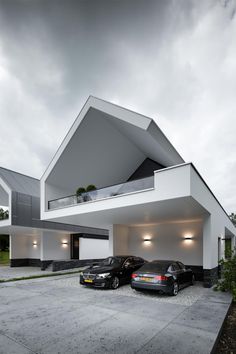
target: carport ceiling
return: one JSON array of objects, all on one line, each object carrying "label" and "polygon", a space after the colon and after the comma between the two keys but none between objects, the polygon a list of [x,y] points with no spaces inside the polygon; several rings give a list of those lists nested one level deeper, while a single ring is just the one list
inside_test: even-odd
[{"label": "carport ceiling", "polygon": [[51,220],[53,221],[66,222],[71,224],[102,228],[106,229],[113,224],[120,224],[134,226],[148,225],[166,222],[182,222],[191,220],[202,219],[207,213],[207,211],[191,197],[180,198],[145,204],[106,210],[93,212],[81,215],[72,215]]}]

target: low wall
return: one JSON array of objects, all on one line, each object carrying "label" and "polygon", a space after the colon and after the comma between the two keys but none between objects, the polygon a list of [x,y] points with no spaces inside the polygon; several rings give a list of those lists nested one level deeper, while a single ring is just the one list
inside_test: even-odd
[{"label": "low wall", "polygon": [[19,259],[10,259],[10,267],[21,267],[28,266],[37,267],[41,267],[41,261],[42,260],[38,259],[23,258]]},{"label": "low wall", "polygon": [[53,261],[52,264],[52,270],[53,272],[57,271],[70,269],[77,268],[81,267],[88,266],[102,262],[104,259],[104,258],[102,259],[93,259],[77,260]]}]

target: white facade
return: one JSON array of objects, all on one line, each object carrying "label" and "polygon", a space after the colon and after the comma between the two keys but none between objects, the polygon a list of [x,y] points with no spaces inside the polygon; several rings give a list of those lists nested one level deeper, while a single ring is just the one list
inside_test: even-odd
[{"label": "white facade", "polygon": [[80,238],[79,257],[80,260],[93,259],[101,259],[105,258],[109,256],[109,244],[108,240],[97,239],[93,239],[83,238],[84,237]]},{"label": "white facade", "polygon": [[[236,230],[222,207],[202,178],[192,163],[186,163],[152,119],[138,114],[90,96],[43,176],[41,180],[41,219],[70,224],[109,229],[109,255],[130,254],[144,257],[149,260],[162,258],[179,260],[188,265],[202,268],[205,282],[209,285],[216,276],[218,262],[224,253],[224,238],[230,238],[235,245]],[[90,201],[79,202],[75,194],[77,187],[85,187],[89,184],[96,184],[97,194],[91,195]],[[136,180],[134,176],[140,173],[154,181],[141,188],[126,189],[130,182]],[[120,184],[112,193],[112,186]],[[150,171],[151,164],[158,166]]]},{"label": "white facade", "polygon": [[[11,266],[23,266],[27,265],[40,266],[43,268],[48,265],[51,261],[57,260],[69,261],[72,256],[71,242],[73,241],[73,235],[82,235],[84,233],[96,233],[92,237],[99,237],[95,241],[96,245],[96,250],[92,246],[90,255],[90,246],[89,242],[81,242],[79,250],[83,259],[86,255],[87,259],[104,257],[108,256],[108,240],[100,239],[99,232],[104,236],[104,230],[91,230],[86,228],[54,223],[46,223],[40,220],[39,180],[0,167],[0,205],[7,207],[9,214],[9,218],[5,220],[0,220],[0,234],[9,234],[10,242],[10,261]],[[79,258],[79,252],[77,257]]]}]

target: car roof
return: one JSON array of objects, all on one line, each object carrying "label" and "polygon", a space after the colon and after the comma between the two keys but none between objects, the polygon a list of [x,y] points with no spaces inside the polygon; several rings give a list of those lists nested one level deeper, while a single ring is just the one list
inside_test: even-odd
[{"label": "car roof", "polygon": [[137,256],[129,255],[118,255],[114,256],[110,256],[113,257],[126,258],[131,257],[135,257]]},{"label": "car roof", "polygon": [[177,262],[178,262],[180,261],[172,260],[154,260],[149,263],[156,263],[171,264]]}]

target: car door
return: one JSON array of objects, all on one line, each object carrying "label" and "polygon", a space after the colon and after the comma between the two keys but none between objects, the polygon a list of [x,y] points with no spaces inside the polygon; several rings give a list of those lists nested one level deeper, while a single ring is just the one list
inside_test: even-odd
[{"label": "car door", "polygon": [[177,262],[174,262],[172,265],[173,269],[174,267],[175,272],[178,282],[180,288],[184,286],[185,282],[185,278],[183,270],[181,268]]},{"label": "car door", "polygon": [[186,269],[185,265],[181,262],[177,262],[180,267],[181,268],[183,272],[183,276],[184,282],[185,284],[191,282],[192,278],[192,271],[190,269]]},{"label": "car door", "polygon": [[123,276],[125,281],[128,282],[131,280],[131,276],[132,274],[135,270],[136,265],[135,261],[133,257],[130,257],[126,259],[123,265]]}]

